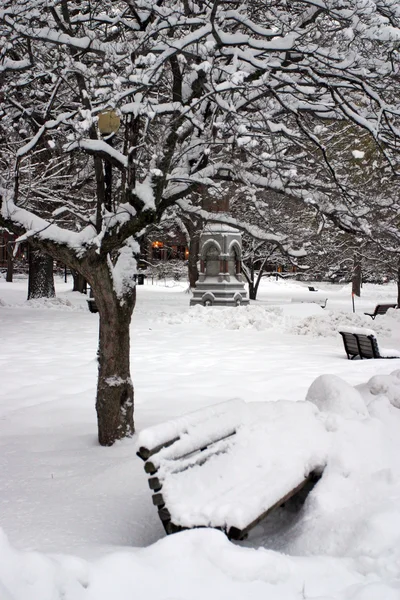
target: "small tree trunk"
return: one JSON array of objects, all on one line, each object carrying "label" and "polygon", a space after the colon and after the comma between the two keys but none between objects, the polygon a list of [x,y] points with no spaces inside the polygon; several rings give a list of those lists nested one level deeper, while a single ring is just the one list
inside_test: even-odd
[{"label": "small tree trunk", "polygon": [[190,238],[189,252],[188,263],[188,274],[190,287],[194,288],[197,281],[199,277],[198,265],[198,261],[200,241],[200,231],[196,231]]},{"label": "small tree trunk", "polygon": [[13,282],[13,277],[14,261],[12,244],[11,242],[7,242],[6,246],[7,254],[7,267],[6,278],[6,282]]},{"label": "small tree trunk", "polygon": [[257,290],[254,284],[254,281],[250,281],[248,282],[249,288],[249,299],[254,300],[256,300],[257,292]]},{"label": "small tree trunk", "polygon": [[130,324],[136,296],[135,288],[129,297],[125,296],[123,302],[116,296],[107,264],[100,264],[92,272],[92,288],[99,313],[98,379],[96,405],[99,443],[104,446],[110,446],[117,440],[132,436],[134,432],[134,392],[130,372]]},{"label": "small tree trunk", "polygon": [[71,272],[73,277],[73,291],[75,291],[86,294],[87,292],[87,282],[85,278],[79,273],[71,268]]},{"label": "small tree trunk", "polygon": [[56,296],[55,291],[53,271],[53,258],[39,250],[36,250],[31,247],[28,248],[29,258],[29,268],[28,291],[28,300],[42,298],[52,298]]},{"label": "small tree trunk", "polygon": [[188,275],[190,287],[194,288],[199,277],[198,264],[200,245],[200,238],[204,225],[204,221],[200,218],[182,216],[182,221],[187,231],[189,248],[188,265]]},{"label": "small tree trunk", "polygon": [[399,308],[400,306],[400,259],[399,259],[397,267],[397,304]]},{"label": "small tree trunk", "polygon": [[361,258],[360,254],[356,253],[355,252],[353,265],[352,282],[352,293],[360,298],[361,295],[361,287],[362,271]]}]

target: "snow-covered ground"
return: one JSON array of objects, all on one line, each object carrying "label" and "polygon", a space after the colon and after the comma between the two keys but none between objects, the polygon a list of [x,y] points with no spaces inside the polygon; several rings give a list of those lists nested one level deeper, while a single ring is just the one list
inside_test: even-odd
[{"label": "snow-covered ground", "polygon": [[[21,278],[10,284],[0,278],[0,528],[0,600],[226,600],[301,600],[399,600],[400,594],[400,409],[400,378],[394,372],[400,368],[400,359],[347,361],[338,329],[342,325],[375,329],[381,346],[400,350],[400,315],[393,311],[372,321],[362,313],[380,302],[396,302],[396,285],[365,285],[353,315],[350,287],[318,283],[319,292],[309,292],[305,283],[265,280],[257,302],[238,309],[190,307],[185,284],[140,285],[132,327],[132,373],[135,386],[137,431],[200,408],[237,397],[247,402],[308,401],[317,406],[324,431],[323,442],[314,442],[327,459],[324,474],[299,513],[291,514],[280,508],[243,543],[230,543],[221,532],[209,529],[187,531],[166,538],[152,502],[141,460],[136,455],[136,437],[107,449],[97,446],[94,406],[98,317],[87,310],[85,297],[71,292],[71,283],[57,282],[57,300],[25,302],[27,282]],[[329,300],[325,310],[314,304],[290,302],[314,294]],[[293,460],[289,444],[286,457],[288,470]]]}]

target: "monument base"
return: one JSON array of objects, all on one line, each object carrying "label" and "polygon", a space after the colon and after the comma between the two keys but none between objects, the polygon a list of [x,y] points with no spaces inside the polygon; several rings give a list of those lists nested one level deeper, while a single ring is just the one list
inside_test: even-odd
[{"label": "monument base", "polygon": [[244,283],[238,280],[228,282],[226,281],[217,282],[214,277],[212,281],[207,281],[206,277],[204,281],[198,281],[193,291],[193,296],[190,301],[191,306],[199,304],[205,306],[232,306],[247,305],[249,301]]}]

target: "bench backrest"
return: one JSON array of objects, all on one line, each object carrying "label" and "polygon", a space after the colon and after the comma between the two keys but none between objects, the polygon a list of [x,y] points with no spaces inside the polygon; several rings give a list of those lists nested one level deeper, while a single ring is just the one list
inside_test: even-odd
[{"label": "bench backrest", "polygon": [[397,306],[397,304],[378,304],[375,308],[374,314],[376,315],[381,314],[386,314],[387,311],[391,308],[396,308]]},{"label": "bench backrest", "polygon": [[345,350],[348,356],[353,358],[357,356],[368,359],[371,358],[380,358],[380,355],[377,340],[372,334],[366,334],[346,332],[339,332],[343,339]]},{"label": "bench backrest", "polygon": [[357,341],[355,334],[347,332],[339,332],[342,337],[346,353],[347,353],[348,357],[350,356],[354,357],[359,355],[360,353]]},{"label": "bench backrest", "polygon": [[153,456],[153,462],[158,463],[159,459],[175,460],[193,452],[197,450],[203,449],[217,441],[231,435],[245,418],[247,410],[246,402],[237,399],[204,408],[173,420],[150,428],[141,432],[138,439],[139,448],[137,454],[142,460],[146,461]]},{"label": "bench backrest", "polygon": [[379,353],[376,338],[371,335],[363,335],[357,334],[357,338],[359,346],[361,358],[379,358]]}]

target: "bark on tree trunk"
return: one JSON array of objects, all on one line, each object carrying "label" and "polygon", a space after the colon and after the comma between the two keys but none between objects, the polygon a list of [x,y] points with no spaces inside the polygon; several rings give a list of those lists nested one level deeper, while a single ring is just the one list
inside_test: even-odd
[{"label": "bark on tree trunk", "polygon": [[199,276],[198,264],[200,244],[200,236],[204,226],[204,221],[200,218],[195,218],[193,217],[189,218],[183,216],[182,221],[186,228],[189,240],[188,272],[189,283],[191,288],[194,288]]},{"label": "bark on tree trunk", "polygon": [[360,298],[361,295],[361,288],[362,272],[361,257],[357,252],[354,256],[353,268],[352,279],[352,293]]},{"label": "bark on tree trunk", "polygon": [[400,259],[398,263],[397,274],[397,304],[399,308],[400,306]]},{"label": "bark on tree trunk", "polygon": [[98,378],[96,405],[99,443],[104,446],[110,446],[117,440],[132,436],[134,432],[134,392],[130,372],[130,324],[136,296],[135,290],[121,302],[114,291],[107,264],[101,264],[92,275],[92,288],[99,312]]},{"label": "bark on tree trunk", "polygon": [[82,293],[87,293],[87,283],[85,278],[79,273],[75,270],[71,269],[71,271],[73,278],[73,291],[76,291]]},{"label": "bark on tree trunk", "polygon": [[53,258],[39,250],[36,250],[31,247],[28,248],[29,260],[28,298],[28,299],[49,298],[55,297],[55,291],[53,271]]},{"label": "bark on tree trunk", "polygon": [[7,252],[7,267],[6,278],[6,282],[13,282],[13,274],[14,264],[13,251],[12,244],[11,242],[7,242],[6,246]]},{"label": "bark on tree trunk", "polygon": [[253,281],[250,281],[248,285],[249,285],[249,299],[254,300],[256,300],[257,292],[257,290],[255,286]]},{"label": "bark on tree trunk", "polygon": [[197,231],[191,236],[189,248],[188,267],[188,274],[190,287],[194,288],[197,281],[199,277],[198,265],[198,261],[200,242],[200,231]]}]

